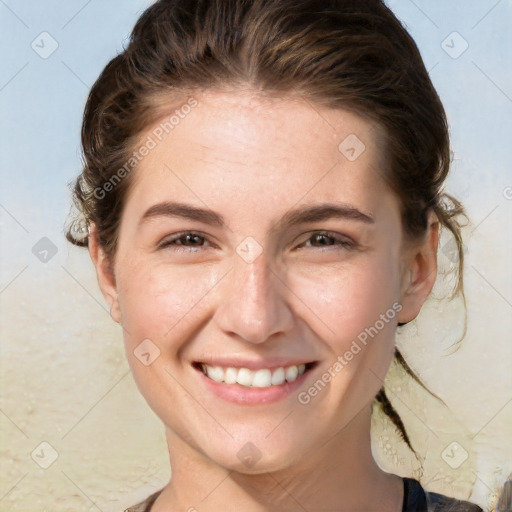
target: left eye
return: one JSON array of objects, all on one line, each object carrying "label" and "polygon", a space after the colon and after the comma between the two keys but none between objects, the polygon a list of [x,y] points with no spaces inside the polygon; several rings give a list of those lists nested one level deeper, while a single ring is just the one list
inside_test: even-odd
[{"label": "left eye", "polygon": [[192,232],[187,232],[178,234],[171,238],[166,240],[159,245],[160,250],[161,249],[173,246],[178,250],[187,250],[190,252],[204,246],[201,242],[206,242],[206,238],[198,233]]},{"label": "left eye", "polygon": [[355,243],[348,239],[340,237],[339,236],[329,232],[318,232],[312,234],[309,239],[307,239],[305,243],[299,245],[298,248],[304,246],[321,248],[321,250],[326,250],[322,248],[334,247],[338,249],[342,248],[345,249],[351,249],[355,247]]}]

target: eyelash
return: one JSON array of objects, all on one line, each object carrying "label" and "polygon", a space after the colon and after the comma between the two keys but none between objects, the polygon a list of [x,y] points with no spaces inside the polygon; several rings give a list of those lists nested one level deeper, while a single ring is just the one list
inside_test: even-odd
[{"label": "eyelash", "polygon": [[299,247],[303,246],[307,242],[311,241],[312,238],[316,236],[324,236],[332,239],[335,242],[331,245],[325,246],[325,248],[318,248],[323,251],[332,250],[327,247],[335,247],[341,250],[346,250],[355,249],[356,245],[353,241],[348,240],[328,231],[317,231],[312,233],[310,237],[305,242],[298,246]]},{"label": "eyelash", "polygon": [[[324,236],[330,238],[335,242],[331,245],[326,245],[325,248],[317,247],[322,251],[331,250],[330,247],[334,247],[338,250],[351,250],[355,249],[356,245],[354,242],[344,239],[333,233],[326,231],[318,231],[312,233],[310,237],[304,242],[298,246],[298,248],[302,247],[308,242],[309,242],[316,236]],[[173,250],[181,251],[196,252],[198,248],[201,248],[205,246],[186,246],[182,244],[177,244],[176,241],[182,241],[189,235],[198,237],[207,241],[206,237],[197,232],[191,231],[179,233],[178,234],[160,244],[158,249],[163,249],[173,247]]]}]

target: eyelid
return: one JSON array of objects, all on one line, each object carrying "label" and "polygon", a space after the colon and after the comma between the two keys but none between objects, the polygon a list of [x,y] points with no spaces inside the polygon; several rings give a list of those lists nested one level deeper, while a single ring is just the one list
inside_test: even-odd
[{"label": "eyelid", "polygon": [[[175,244],[173,243],[187,235],[194,235],[198,236],[211,245],[216,246],[212,243],[207,235],[199,231],[191,230],[185,231],[179,232],[164,238],[162,241],[157,244],[157,249],[164,249],[168,247],[173,246],[180,250],[194,251],[196,248],[193,246],[186,246]],[[197,250],[206,247],[204,246],[197,246]]]},{"label": "eyelid", "polygon": [[333,250],[329,248],[337,249],[341,248],[346,250],[353,249],[357,248],[358,244],[351,238],[345,235],[330,231],[326,230],[314,230],[307,233],[308,237],[298,246],[299,248],[308,242],[316,235],[324,235],[333,239],[336,243],[322,247],[315,247],[316,249],[325,250]]}]

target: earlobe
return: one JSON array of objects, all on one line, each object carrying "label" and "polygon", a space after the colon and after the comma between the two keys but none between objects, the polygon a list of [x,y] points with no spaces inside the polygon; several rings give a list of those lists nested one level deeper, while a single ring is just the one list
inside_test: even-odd
[{"label": "earlobe", "polygon": [[89,231],[88,247],[90,256],[94,264],[100,289],[104,297],[111,316],[117,323],[121,323],[121,318],[119,306],[116,282],[115,275],[109,257],[105,253],[99,243],[98,236],[95,224],[91,224]]},{"label": "earlobe", "polygon": [[403,277],[402,281],[401,298],[402,309],[399,314],[397,319],[399,323],[406,323],[411,321],[416,318],[434,286],[437,275],[437,252],[439,240],[439,234],[440,225],[435,213],[431,210],[428,216],[428,227],[424,237],[416,243],[411,243],[407,250],[405,257],[405,265],[402,273]]}]

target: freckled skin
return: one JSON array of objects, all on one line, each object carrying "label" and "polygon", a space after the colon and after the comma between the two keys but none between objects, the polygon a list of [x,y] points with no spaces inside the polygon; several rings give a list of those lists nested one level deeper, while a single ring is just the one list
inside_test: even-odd
[{"label": "freckled skin", "polygon": [[[231,471],[221,488],[211,495],[200,510],[226,510],[225,502],[250,510],[294,510],[295,501],[275,487],[277,478],[304,506],[340,507],[340,499],[347,510],[366,510],[374,502],[367,488],[381,490],[383,510],[401,510],[401,479],[383,472],[374,462],[370,448],[370,405],[382,384],[392,359],[396,324],[414,319],[434,284],[438,235],[436,219],[430,215],[430,228],[424,239],[411,243],[403,238],[398,200],[382,179],[381,128],[348,111],[327,109],[294,98],[268,99],[247,91],[228,93],[206,92],[196,98],[200,104],[137,165],[135,183],[124,209],[115,264],[115,280],[105,271],[104,259],[92,236],[90,252],[97,267],[99,283],[115,319],[123,324],[127,358],[141,393],[166,427],[173,478],[153,507],[158,511],[165,507],[198,504]],[[275,403],[240,407],[207,392],[193,363],[211,356],[234,355],[250,358],[288,357],[319,361],[299,391],[306,390],[341,356],[364,329],[373,325],[395,303],[402,308],[306,406],[298,403],[297,392]],[[289,209],[326,202],[346,203],[373,217],[374,224],[337,218],[305,224],[277,232],[272,229]],[[148,207],[169,199],[216,211],[226,219],[223,228],[187,219],[160,217],[138,224]],[[132,353],[143,339],[150,339],[162,352],[152,365],[144,366]],[[337,147],[349,134],[356,134],[366,148],[354,162],[346,158]],[[237,246],[250,235],[264,251],[250,264],[236,253]],[[199,244],[158,246],[174,235],[188,230],[200,234]],[[252,468],[240,461],[238,451],[250,441],[262,456]],[[352,247],[329,245],[333,241],[312,236],[319,230],[352,242]]]}]

